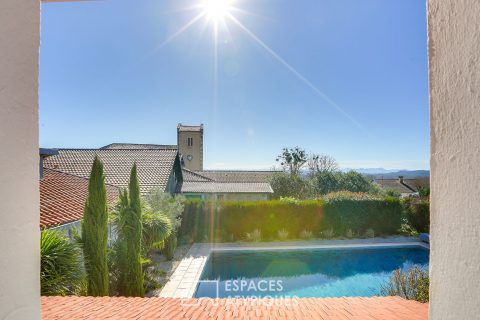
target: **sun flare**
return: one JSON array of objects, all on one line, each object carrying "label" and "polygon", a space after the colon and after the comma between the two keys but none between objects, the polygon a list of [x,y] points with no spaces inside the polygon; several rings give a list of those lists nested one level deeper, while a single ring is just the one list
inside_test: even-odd
[{"label": "sun flare", "polygon": [[232,6],[233,0],[205,0],[202,4],[203,11],[210,20],[217,21],[222,20],[227,17],[230,13]]}]

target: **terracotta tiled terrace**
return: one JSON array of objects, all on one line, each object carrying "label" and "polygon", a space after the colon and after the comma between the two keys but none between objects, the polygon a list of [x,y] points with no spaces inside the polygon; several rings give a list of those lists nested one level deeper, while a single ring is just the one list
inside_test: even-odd
[{"label": "terracotta tiled terrace", "polygon": [[428,320],[428,305],[395,297],[353,298],[313,298],[293,300],[262,300],[228,299],[210,300],[162,298],[84,297],[42,297],[42,319],[193,319],[280,319],[284,320],[291,319],[348,320],[398,320],[402,319],[415,320]]}]

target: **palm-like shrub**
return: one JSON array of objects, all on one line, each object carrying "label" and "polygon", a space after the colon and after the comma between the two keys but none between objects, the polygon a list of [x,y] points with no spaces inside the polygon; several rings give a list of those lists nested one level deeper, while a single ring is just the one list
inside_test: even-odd
[{"label": "palm-like shrub", "polygon": [[172,233],[172,224],[169,218],[163,214],[158,212],[149,211],[145,211],[142,218],[143,232],[142,231],[143,243],[143,250],[145,255],[149,253],[151,250],[158,249],[164,249],[166,240]]},{"label": "palm-like shrub", "polygon": [[322,232],[321,233],[322,238],[327,239],[332,239],[334,237],[335,233],[333,229],[334,228],[329,228],[331,229],[327,229]]},{"label": "palm-like shrub", "polygon": [[[160,189],[154,189],[147,195],[145,201],[152,211],[150,216],[155,220],[150,223],[144,223],[144,232],[146,227],[148,231],[148,242],[153,245],[152,249],[156,248],[161,249],[163,253],[168,260],[172,260],[177,246],[177,231],[181,224],[181,216],[184,210],[184,204],[185,198],[182,196],[178,196],[174,197]],[[166,230],[167,226],[163,217],[166,217],[170,222],[170,231]]]},{"label": "palm-like shrub", "polygon": [[284,228],[278,231],[278,238],[281,240],[286,240],[288,238],[289,232],[285,229]]},{"label": "palm-like shrub", "polygon": [[262,230],[256,229],[254,231],[250,233],[246,233],[246,235],[245,237],[247,241],[256,242],[260,242],[262,238],[261,231]]},{"label": "palm-like shrub", "polygon": [[302,230],[299,235],[299,236],[301,239],[305,239],[307,240],[312,238],[313,236],[313,235],[312,231],[308,230]]},{"label": "palm-like shrub", "polygon": [[40,249],[41,255],[41,271],[40,275],[41,283],[41,295],[65,295],[75,293],[80,283],[81,278],[80,265],[80,251],[76,244],[72,242],[60,232],[51,230],[46,230],[41,233]]},{"label": "palm-like shrub", "polygon": [[[155,278],[152,274],[151,262],[148,258],[149,253],[153,250],[158,249],[165,249],[167,239],[172,233],[172,226],[169,218],[159,212],[154,212],[144,200],[141,204],[142,210],[142,231],[141,254],[141,264],[144,271],[144,289],[147,291],[159,287],[156,283]],[[110,290],[112,295],[125,295],[126,290],[125,286],[127,281],[124,270],[128,267],[124,264],[128,263],[126,250],[127,243],[122,235],[124,233],[119,233],[109,252]],[[126,219],[128,219],[127,211],[129,207],[129,201],[127,191],[123,191],[119,202],[110,215],[110,221],[116,230],[124,229],[126,225]]]}]

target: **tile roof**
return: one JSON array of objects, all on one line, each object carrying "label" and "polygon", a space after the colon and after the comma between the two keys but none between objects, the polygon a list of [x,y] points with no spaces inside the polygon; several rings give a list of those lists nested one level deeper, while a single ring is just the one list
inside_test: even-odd
[{"label": "tile roof", "polygon": [[[40,227],[43,228],[56,226],[71,222],[77,221],[82,218],[86,199],[88,194],[88,179],[45,168],[44,171],[44,177],[40,181]],[[112,206],[116,201],[119,193],[118,188],[107,184],[106,189],[107,189],[108,203]]]},{"label": "tile roof", "polygon": [[274,193],[269,183],[262,183],[226,182],[218,182],[214,181],[204,182],[197,182],[185,181],[178,186],[180,192],[185,193]]},{"label": "tile roof", "polygon": [[206,170],[202,171],[196,171],[196,173],[201,175],[212,179],[218,182],[270,182],[273,174],[278,173],[275,171],[252,171],[230,170]]},{"label": "tile roof", "polygon": [[42,320],[83,319],[181,319],[185,320],[210,319],[258,319],[285,320],[289,319],[358,320],[397,320],[401,319],[416,320],[428,320],[428,304],[423,304],[415,301],[402,299],[398,297],[346,298],[305,298],[293,300],[286,300],[228,299],[211,300],[160,298],[91,297],[41,297]]},{"label": "tile roof", "polygon": [[152,188],[157,187],[161,188],[165,190],[177,156],[177,149],[58,149],[59,154],[49,157],[44,160],[44,166],[53,169],[82,177],[88,178],[95,154],[103,161],[106,183],[119,187],[127,187],[131,168],[135,161],[137,164],[141,193],[144,194],[149,192]]},{"label": "tile roof", "polygon": [[183,181],[194,182],[206,182],[215,181],[212,179],[202,175],[197,172],[184,168],[182,168],[182,171]]},{"label": "tile roof", "polygon": [[405,184],[411,188],[416,191],[418,191],[419,187],[425,187],[429,188],[430,184],[429,183],[429,177],[419,177],[421,178],[409,179],[404,179],[404,184]]},{"label": "tile roof", "polygon": [[412,193],[416,192],[408,187],[401,183],[400,183],[399,179],[375,179],[374,181],[380,185],[383,188],[387,190],[392,190],[398,192],[402,194],[407,193]]},{"label": "tile roof", "polygon": [[274,193],[269,183],[272,172],[270,171],[193,171],[183,168],[183,183],[177,186],[177,192],[186,193]]},{"label": "tile roof", "polygon": [[144,144],[124,143],[114,143],[107,145],[100,148],[101,149],[178,149],[177,145],[169,145],[149,144]]}]

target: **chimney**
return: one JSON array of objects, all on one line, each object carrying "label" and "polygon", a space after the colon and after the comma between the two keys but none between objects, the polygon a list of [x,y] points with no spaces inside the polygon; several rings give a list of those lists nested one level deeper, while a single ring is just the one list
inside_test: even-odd
[{"label": "chimney", "polygon": [[39,175],[40,179],[43,179],[43,163],[45,158],[50,156],[57,155],[58,155],[58,151],[54,149],[39,148]]}]

